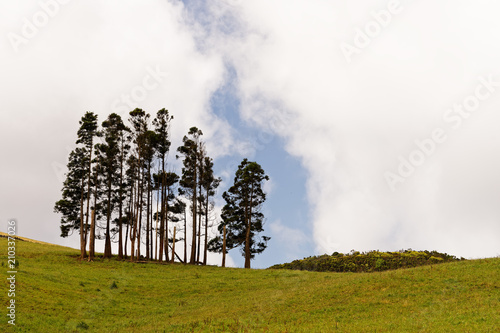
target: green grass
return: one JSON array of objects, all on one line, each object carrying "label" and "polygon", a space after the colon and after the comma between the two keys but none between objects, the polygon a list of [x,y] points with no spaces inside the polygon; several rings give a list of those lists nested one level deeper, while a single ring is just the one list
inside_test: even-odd
[{"label": "green grass", "polygon": [[[97,260],[91,263],[78,261],[78,250],[51,245],[17,241],[18,270],[16,298],[17,312],[15,332],[275,332],[499,332],[500,322],[500,258],[465,261],[401,270],[372,273],[325,273],[283,270],[251,270],[211,267],[197,267],[180,265],[139,264],[114,260]],[[4,283],[4,291],[0,291],[4,312],[0,332],[12,329],[6,322],[7,291],[9,287]],[[2,270],[6,276],[6,238],[0,238]]]}]

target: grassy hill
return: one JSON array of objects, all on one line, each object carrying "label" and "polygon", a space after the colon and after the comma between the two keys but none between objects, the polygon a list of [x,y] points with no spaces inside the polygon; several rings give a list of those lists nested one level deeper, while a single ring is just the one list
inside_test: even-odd
[{"label": "grassy hill", "polygon": [[[371,273],[325,273],[284,270],[251,270],[211,267],[196,267],[180,265],[140,264],[110,260],[97,260],[91,263],[78,261],[78,250],[46,244],[18,241],[16,247],[19,262],[16,291],[17,318],[15,330],[7,324],[6,313],[8,284],[4,284],[4,291],[0,291],[4,313],[0,331],[31,332],[283,332],[497,332],[500,325],[500,258],[455,262],[400,270]],[[6,238],[1,237],[0,242],[3,277],[7,274]]]}]

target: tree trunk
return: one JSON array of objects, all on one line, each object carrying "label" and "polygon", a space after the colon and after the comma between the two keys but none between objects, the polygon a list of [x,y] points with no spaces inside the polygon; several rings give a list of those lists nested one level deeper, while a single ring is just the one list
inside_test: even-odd
[{"label": "tree trunk", "polygon": [[82,177],[81,188],[80,212],[80,238],[81,256],[81,260],[85,259],[86,253],[86,249],[85,251],[86,243],[84,236],[84,225],[83,212],[84,192],[84,177]]},{"label": "tree trunk", "polygon": [[184,263],[187,263],[187,221],[186,210],[184,206],[184,213],[183,211],[184,219]]},{"label": "tree trunk", "polygon": [[159,260],[161,262],[162,253],[161,252],[159,253],[158,239],[159,237],[158,233],[159,215],[159,211],[160,191],[160,187],[158,187],[157,193],[157,197],[156,214],[155,223],[156,221],[155,234],[155,260]]},{"label": "tree trunk", "polygon": [[[200,259],[201,241],[201,233],[202,215],[202,211],[200,211],[198,215],[199,215],[198,220],[198,225],[197,244],[197,256],[196,263],[198,264],[200,263]],[[201,188],[199,193],[201,194]],[[202,206],[200,202],[200,204],[202,210]]]},{"label": "tree trunk", "polygon": [[192,215],[193,219],[192,226],[192,238],[190,264],[195,264],[196,254],[196,237],[197,225],[196,221],[197,215],[197,163],[195,163],[194,172],[194,184],[193,188],[192,207]]},{"label": "tree trunk", "polygon": [[245,268],[250,268],[251,255],[250,248],[250,242],[251,224],[252,214],[253,192],[253,185],[252,183],[251,190],[249,201],[245,216],[247,228],[246,232],[245,247]]},{"label": "tree trunk", "polygon": [[[134,198],[131,198],[132,205],[131,209],[132,209],[131,219],[133,223],[131,226],[130,234],[131,246],[131,261],[134,261],[135,255],[135,246],[136,234],[138,210],[138,183],[137,185],[137,189],[136,191],[133,187],[132,190],[132,197],[134,192],[136,193],[135,198],[136,201],[134,201]],[[132,187],[135,183],[134,179],[132,182]]]},{"label": "tree trunk", "polygon": [[[140,191],[139,200],[139,213],[138,218],[137,237],[137,252],[136,259],[138,262],[141,258],[141,241],[142,221],[143,200],[143,178],[141,181],[141,185],[139,191]],[[141,172],[141,179],[144,176]]]},{"label": "tree trunk", "polygon": [[160,242],[159,255],[159,259],[160,263],[163,259],[164,245],[164,235],[165,231],[164,216],[164,202],[165,198],[164,191],[164,171],[162,171],[161,178],[161,197],[160,204],[161,208],[160,217]]},{"label": "tree trunk", "polygon": [[88,260],[91,261],[93,261],[95,256],[95,221],[96,217],[95,216],[95,207],[93,208],[91,212],[91,220],[90,233],[89,238],[90,236],[89,243],[89,256]]},{"label": "tree trunk", "polygon": [[123,251],[124,249],[123,258],[127,259],[126,258],[128,257],[127,252],[127,244],[128,238],[129,226],[130,220],[129,223],[127,223],[125,234],[124,243]]},{"label": "tree trunk", "polygon": [[104,258],[111,258],[111,249],[110,230],[111,210],[111,177],[108,181],[108,190],[107,211],[106,228],[105,245],[104,254]]},{"label": "tree trunk", "polygon": [[120,185],[119,192],[119,218],[118,222],[119,232],[118,256],[118,259],[123,259],[123,245],[122,224],[122,216],[123,202],[122,204],[123,196],[123,165],[124,155],[123,136],[122,138],[121,156],[120,163],[120,182],[119,187]]},{"label": "tree trunk", "polygon": [[245,268],[250,268],[250,228],[250,224],[248,221],[247,226],[245,242]]},{"label": "tree trunk", "polygon": [[168,185],[165,189],[165,193],[164,210],[164,232],[163,237],[164,243],[165,261],[169,262],[169,257],[168,250],[169,246],[168,231],[168,198],[170,195],[170,188]]},{"label": "tree trunk", "polygon": [[207,263],[208,242],[208,226],[209,206],[209,190],[207,190],[206,202],[205,219],[205,226],[204,245],[204,252],[203,265],[206,265]]},{"label": "tree trunk", "polygon": [[172,250],[172,254],[171,263],[173,264],[175,260],[175,252],[176,236],[176,228],[174,225],[173,237]]},{"label": "tree trunk", "polygon": [[222,256],[222,267],[225,267],[226,257],[226,226],[224,223],[223,230],[223,239]]},{"label": "tree trunk", "polygon": [[[85,230],[85,234],[83,248],[84,252],[85,252],[86,244],[87,228],[88,230],[89,224],[88,226],[89,212],[90,192],[90,182],[92,170],[91,171],[93,145],[93,141],[92,139],[90,146],[89,160],[88,169],[88,177],[87,182],[88,180],[87,189],[87,198],[86,217]],[[83,254],[86,255],[85,253]]]},{"label": "tree trunk", "polygon": [[151,199],[150,204],[150,257],[152,260],[154,256],[153,253],[153,229],[153,205],[154,199],[153,190],[151,186],[150,195]]},{"label": "tree trunk", "polygon": [[147,204],[146,215],[147,216],[146,223],[146,259],[149,260],[150,258],[150,165],[148,162],[148,170],[147,174],[148,178],[147,183]]}]

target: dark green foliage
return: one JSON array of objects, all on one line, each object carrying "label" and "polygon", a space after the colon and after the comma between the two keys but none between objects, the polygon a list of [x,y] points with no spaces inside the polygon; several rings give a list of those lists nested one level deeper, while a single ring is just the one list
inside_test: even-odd
[{"label": "dark green foliage", "polygon": [[201,142],[200,138],[203,134],[202,131],[195,127],[191,127],[187,136],[184,136],[183,141],[183,146],[178,147],[177,151],[184,156],[183,162],[182,175],[180,182],[179,194],[184,195],[191,201],[192,223],[192,239],[190,260],[190,264],[195,264],[196,260],[196,250],[197,246],[196,241],[197,221],[196,220],[198,209],[197,203],[199,194],[197,190],[200,181],[199,176],[199,166]]},{"label": "dark green foliage", "polygon": [[95,144],[98,164],[102,171],[106,196],[104,200],[104,204],[106,208],[106,214],[105,253],[105,257],[111,258],[111,243],[110,228],[111,218],[119,192],[121,184],[119,183],[120,169],[121,146],[120,141],[126,128],[119,115],[113,113],[102,123],[103,131],[102,135],[104,139],[103,143]]},{"label": "dark green foliage", "polygon": [[459,259],[454,256],[434,251],[414,251],[410,249],[397,252],[386,252],[372,251],[363,253],[352,251],[348,254],[344,254],[336,252],[331,255],[314,256],[294,261],[290,263],[280,264],[268,268],[272,269],[285,269],[302,270],[324,272],[369,272],[391,270],[456,261],[461,260],[466,260],[463,258]]},{"label": "dark green foliage", "polygon": [[[157,141],[157,151],[160,158],[163,164],[165,163],[166,157],[171,145],[169,138],[170,132],[170,123],[173,118],[166,109],[162,109],[157,112],[156,118],[152,121],[158,136]],[[164,169],[162,164],[162,169],[164,172]]]},{"label": "dark green foliage", "polygon": [[70,153],[68,164],[68,171],[63,185],[62,194],[62,199],[55,203],[54,212],[62,214],[60,227],[61,231],[61,237],[68,237],[73,230],[80,230],[80,209],[82,193],[86,188],[85,166],[88,163],[85,148],[77,148]]},{"label": "dark green foliage", "polygon": [[[262,189],[262,183],[269,178],[259,164],[255,162],[250,162],[244,158],[235,174],[234,184],[228,191],[223,193],[223,197],[226,203],[221,212],[222,223],[217,227],[222,235],[224,224],[227,228],[226,245],[227,250],[238,247],[241,247],[242,254],[245,258],[245,267],[250,269],[250,260],[254,258],[255,254],[263,252],[267,246],[267,241],[271,238],[266,236],[258,237],[258,233],[263,231],[264,214],[261,211],[261,207],[265,200],[266,196]],[[208,249],[213,252],[222,252],[223,241],[221,236],[217,236],[208,243]]]},{"label": "dark green foliage", "polygon": [[181,193],[183,194],[192,195],[194,190],[195,192],[198,182],[198,173],[199,165],[198,167],[200,144],[200,139],[201,135],[203,135],[202,131],[195,127],[192,127],[188,133],[188,136],[184,136],[183,141],[183,146],[178,147],[177,151],[184,156],[183,163],[182,173],[182,177],[180,181],[180,185],[182,189]]}]

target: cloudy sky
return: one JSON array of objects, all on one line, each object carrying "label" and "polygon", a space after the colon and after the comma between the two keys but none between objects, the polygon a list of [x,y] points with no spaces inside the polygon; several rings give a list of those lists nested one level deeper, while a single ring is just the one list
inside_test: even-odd
[{"label": "cloudy sky", "polygon": [[[361,250],[433,249],[468,258],[500,256],[500,21],[498,17],[500,6],[496,1],[347,1],[303,0],[123,1],[44,0],[16,2],[0,1],[0,152],[1,156],[0,189],[0,230],[5,231],[8,219],[17,218],[20,235],[54,243],[78,247],[78,236],[59,238],[59,216],[53,213],[54,202],[59,199],[69,150],[73,149],[79,120],[86,110],[96,112],[102,120],[113,111],[123,116],[138,106],[152,114],[165,107],[174,115],[172,139],[175,148],[191,125],[202,129],[218,173],[224,180],[221,191],[229,186],[238,163],[245,157],[258,161],[268,173],[265,234],[272,237],[268,249],[252,263],[256,268],[315,254]],[[230,255],[235,266],[243,266],[242,256],[236,251]]]}]

